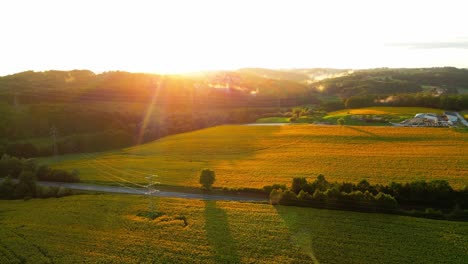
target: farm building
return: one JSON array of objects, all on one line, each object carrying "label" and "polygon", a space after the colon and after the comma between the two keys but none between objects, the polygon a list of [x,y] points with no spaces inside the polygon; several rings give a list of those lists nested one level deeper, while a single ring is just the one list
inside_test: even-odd
[{"label": "farm building", "polygon": [[[450,112],[445,112],[444,114],[426,113],[419,113],[414,116],[415,117],[401,122],[398,126],[411,126],[434,127],[442,127],[453,126],[458,120],[457,115]],[[393,124],[396,125],[398,124]]]},{"label": "farm building", "polygon": [[450,112],[444,112],[444,114],[448,119],[448,120],[452,122],[456,122],[458,121],[458,117],[456,113]]},{"label": "farm building", "polygon": [[425,119],[424,118],[429,120],[436,121],[438,120],[437,115],[433,113],[419,113],[414,116],[416,118],[421,118]]}]

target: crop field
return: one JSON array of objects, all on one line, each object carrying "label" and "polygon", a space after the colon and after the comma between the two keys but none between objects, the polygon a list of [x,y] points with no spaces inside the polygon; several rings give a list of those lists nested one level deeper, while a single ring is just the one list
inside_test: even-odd
[{"label": "crop field", "polygon": [[443,110],[439,109],[432,108],[416,107],[365,107],[367,108],[362,108],[342,110],[328,113],[329,116],[344,115],[350,114],[353,115],[402,115],[409,116],[414,115],[418,113],[443,113]]},{"label": "crop field", "polygon": [[[391,124],[387,121],[399,123],[400,122],[406,119],[414,117],[415,114],[420,113],[443,113],[443,110],[439,109],[419,107],[366,107],[368,108],[347,109],[328,113],[323,119],[331,123],[336,123],[338,118],[342,118],[345,120],[345,124],[349,125],[372,126],[381,126],[383,125],[390,126]],[[385,117],[386,121],[380,122],[367,122],[360,120],[355,117],[361,117],[364,116],[374,116]]]},{"label": "crop field", "polygon": [[134,183],[145,184],[147,174],[158,174],[160,183],[166,185],[191,186],[199,186],[199,171],[204,168],[214,169],[216,173],[215,187],[253,187],[258,188],[275,183],[290,183],[292,178],[298,176],[315,178],[319,174],[323,174],[331,181],[342,181],[357,182],[364,178],[373,183],[387,184],[392,181],[405,182],[423,179],[427,180],[442,179],[447,180],[454,188],[463,188],[468,182],[468,133],[458,130],[446,128],[359,127],[343,126],[288,125],[282,126],[236,126],[222,126],[166,137],[150,143],[120,150],[101,153],[64,155],[57,158],[43,159],[39,162],[50,164],[54,167],[68,170],[79,169],[81,181],[108,184],[129,184]]},{"label": "crop field", "polygon": [[[468,259],[468,223],[443,221],[387,215],[276,206],[261,204],[174,199],[156,199],[157,210],[165,214],[154,220],[137,216],[140,211],[147,210],[148,201],[146,197],[126,195],[78,195],[64,198],[38,199],[23,201],[0,201],[0,263],[69,263],[73,262],[114,263],[318,263],[466,263]],[[178,219],[185,216],[187,224]]]}]

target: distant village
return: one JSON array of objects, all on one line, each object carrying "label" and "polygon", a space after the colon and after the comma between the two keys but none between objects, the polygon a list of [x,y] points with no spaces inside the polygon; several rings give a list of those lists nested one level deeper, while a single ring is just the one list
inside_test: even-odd
[{"label": "distant village", "polygon": [[414,117],[403,121],[399,123],[391,123],[395,126],[416,127],[447,127],[456,126],[460,124],[468,126],[468,122],[457,112],[444,112],[443,114],[427,113],[417,113]]}]

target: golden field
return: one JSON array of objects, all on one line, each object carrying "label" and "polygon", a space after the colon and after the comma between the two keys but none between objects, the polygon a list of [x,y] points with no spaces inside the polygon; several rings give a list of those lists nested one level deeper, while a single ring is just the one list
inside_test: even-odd
[{"label": "golden field", "polygon": [[[400,216],[278,206],[263,204],[175,199],[156,199],[157,210],[165,214],[153,220],[137,216],[139,212],[147,210],[148,202],[146,197],[127,195],[76,195],[64,198],[0,201],[0,263],[298,263],[465,263],[468,259],[468,224],[464,222],[454,222],[424,219]],[[187,225],[177,218],[181,216],[186,217]]]},{"label": "golden field", "polygon": [[465,131],[446,128],[359,127],[349,126],[326,126],[304,125],[266,126],[229,125],[210,128],[188,133],[171,136],[146,144],[120,150],[101,153],[64,155],[56,159],[45,159],[40,161],[56,167],[69,170],[78,168],[83,182],[96,182],[108,184],[124,183],[132,185],[128,182],[145,184],[147,174],[157,174],[162,185],[199,186],[198,179],[199,171],[204,168],[214,169],[216,173],[215,187],[251,187],[258,188],[275,183],[289,183],[293,177],[315,177],[319,174],[324,174],[328,180],[357,182],[364,178],[373,183],[387,184],[393,181],[402,182],[441,179],[447,180],[454,188],[463,188],[468,182],[468,135]]}]

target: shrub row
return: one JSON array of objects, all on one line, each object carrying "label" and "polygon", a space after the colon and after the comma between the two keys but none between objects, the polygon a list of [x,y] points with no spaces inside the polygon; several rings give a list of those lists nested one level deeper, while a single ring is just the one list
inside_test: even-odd
[{"label": "shrub row", "polygon": [[[461,190],[454,190],[447,181],[442,180],[428,181],[417,181],[403,184],[393,182],[389,185],[372,185],[364,179],[357,184],[351,183],[332,183],[327,181],[323,175],[319,175],[313,182],[309,182],[306,178],[297,177],[292,180],[290,189],[284,185],[276,184],[262,188],[264,192],[270,193],[270,201],[272,204],[306,206],[324,208],[330,208],[347,209],[365,211],[398,211],[408,215],[421,216],[438,219],[467,219],[467,212],[462,209],[468,207],[468,186]],[[424,211],[402,211],[402,209],[412,209],[429,208]],[[436,209],[441,209],[446,211],[453,210],[448,214],[444,214]]]},{"label": "shrub row", "polygon": [[14,182],[11,178],[7,177],[6,179],[0,179],[0,199],[19,199],[40,198],[61,197],[71,195],[72,191],[63,187],[53,187],[43,186],[37,185],[35,177],[33,172],[29,171],[23,171],[20,176],[17,182]]},{"label": "shrub row", "polygon": [[270,200],[271,204],[289,205],[306,206],[324,208],[329,208],[348,209],[366,211],[382,211],[393,210],[397,208],[398,204],[393,196],[379,192],[376,196],[366,190],[366,192],[356,191],[349,193],[341,192],[336,188],[332,188],[323,192],[318,190],[311,194],[302,190],[298,195],[289,190],[273,189],[270,195]]},{"label": "shrub row", "polygon": [[14,157],[7,155],[3,155],[0,160],[0,177],[10,177],[15,179],[20,177],[20,176],[23,171],[27,171],[33,173],[34,178],[38,180],[45,181],[73,182],[79,182],[79,174],[76,170],[69,172],[63,170],[51,169],[44,165],[38,166],[33,159],[26,159]]}]

